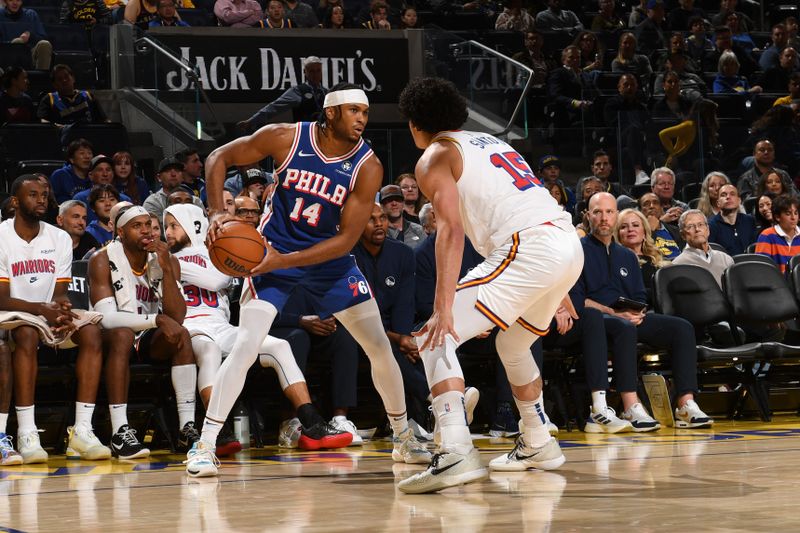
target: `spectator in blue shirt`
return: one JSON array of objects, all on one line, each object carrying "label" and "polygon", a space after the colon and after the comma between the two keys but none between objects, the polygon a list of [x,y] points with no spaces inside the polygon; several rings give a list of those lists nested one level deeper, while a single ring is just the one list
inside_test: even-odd
[{"label": "spectator in blue shirt", "polygon": [[22,8],[23,0],[5,0],[5,8],[0,8],[0,24],[5,23],[13,24],[14,31],[20,31],[19,36],[11,40],[11,42],[25,44],[30,46],[34,69],[49,70],[52,58],[52,45],[47,39],[47,35],[38,13],[32,9]]},{"label": "spectator in blue shirt", "polygon": [[722,245],[730,256],[734,256],[739,254],[746,253],[748,246],[755,242],[758,236],[754,218],[750,215],[740,212],[741,201],[738,190],[731,184],[725,184],[719,190],[718,204],[721,211],[709,219],[710,242]]},{"label": "spectator in blue shirt", "polygon": [[113,229],[113,225],[110,219],[111,208],[122,199],[119,193],[111,184],[99,184],[93,186],[88,196],[88,206],[95,213],[97,218],[86,227],[86,231],[98,242],[101,247],[104,246],[114,239]]},{"label": "spectator in blue shirt", "polygon": [[159,27],[189,27],[190,25],[186,22],[180,19],[177,13],[174,0],[158,0],[157,18],[148,22],[148,28]]},{"label": "spectator in blue shirt", "polygon": [[718,63],[718,73],[713,83],[713,93],[718,94],[736,94],[748,96],[762,92],[762,87],[758,85],[751,87],[747,79],[743,76],[739,76],[740,63],[734,52],[727,50],[720,55]]},{"label": "spectator in blue shirt", "polygon": [[[100,154],[92,158],[88,176],[93,188],[81,191],[74,195],[73,199],[81,202],[88,206],[87,217],[87,221],[90,226],[98,217],[89,199],[96,185],[113,185],[113,180],[114,176],[113,169],[113,160],[105,155]],[[114,189],[120,201],[125,201],[133,203],[130,197],[125,194],[121,193],[114,186]]]},{"label": "spectator in blue shirt", "polygon": [[90,142],[85,139],[76,139],[69,144],[66,151],[67,162],[61,169],[55,170],[49,179],[56,199],[59,204],[72,199],[79,192],[90,188],[91,184],[88,175],[93,157],[93,148]]}]

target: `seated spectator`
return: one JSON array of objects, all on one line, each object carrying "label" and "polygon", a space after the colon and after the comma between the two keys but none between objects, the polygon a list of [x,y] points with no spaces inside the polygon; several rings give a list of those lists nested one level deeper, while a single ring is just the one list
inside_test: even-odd
[{"label": "seated spectator", "polygon": [[284,4],[285,12],[284,17],[292,21],[293,27],[302,28],[312,28],[317,27],[319,23],[316,14],[313,9],[309,4],[299,0],[285,0]]},{"label": "seated spectator", "polygon": [[421,207],[426,201],[424,197],[420,192],[416,179],[413,173],[403,173],[395,180],[395,184],[401,188],[404,198],[403,217],[412,222],[419,224],[420,220],[418,214]]},{"label": "seated spectator", "polygon": [[796,49],[786,46],[780,54],[778,64],[765,71],[760,79],[760,84],[765,92],[772,93],[782,93],[788,86],[791,91],[790,82],[792,75],[797,73],[797,60],[798,54]]},{"label": "seated spectator", "polygon": [[[676,70],[681,72],[686,71],[693,73],[699,70],[699,65],[688,55],[687,50],[686,41],[681,32],[672,32],[669,38],[669,45],[668,49],[660,52],[656,61],[655,70],[662,73],[667,70]],[[685,60],[681,67],[677,68],[670,63],[670,59],[679,54]]]},{"label": "seated spectator", "polygon": [[30,123],[37,122],[36,108],[32,99],[26,92],[29,86],[28,74],[22,67],[12,66],[7,69],[0,78],[0,86],[3,90],[0,94],[0,125],[7,123]]},{"label": "seated spectator", "polygon": [[67,162],[62,168],[55,171],[50,177],[50,181],[56,200],[59,204],[72,199],[79,192],[90,188],[92,184],[88,177],[93,157],[93,148],[90,142],[85,139],[76,139],[67,146],[66,153]]},{"label": "seated spectator", "polygon": [[544,36],[536,30],[525,32],[524,43],[525,49],[513,55],[513,59],[527,66],[533,70],[533,77],[532,86],[536,88],[543,87],[546,83],[549,72],[556,68],[556,64],[548,57],[543,52],[544,40]]},{"label": "seated spectator", "polygon": [[614,360],[615,388],[620,391],[625,411],[622,416],[628,423],[618,419],[613,411],[607,407],[605,395],[608,388],[608,354],[606,350],[584,352],[587,380],[592,393],[592,407],[585,431],[595,433],[626,431],[651,431],[661,427],[645,410],[637,395],[637,341],[668,349],[672,365],[676,403],[675,418],[677,428],[706,427],[714,423],[695,403],[694,394],[697,389],[697,359],[694,330],[691,324],[681,318],[641,311],[617,310],[611,308],[621,296],[644,303],[646,295],[636,255],[613,240],[613,230],[617,221],[616,201],[610,194],[600,193],[591,198],[589,207],[592,234],[582,239],[585,261],[581,276],[569,294],[580,316],[585,306],[602,312],[604,334],[593,334],[591,342],[600,343],[608,336]]},{"label": "seated spectator", "polygon": [[509,30],[525,32],[535,30],[535,21],[528,11],[522,8],[522,0],[505,0],[503,12],[497,18],[495,22],[495,29],[502,30]]},{"label": "seated spectator", "polygon": [[285,10],[283,0],[269,0],[267,6],[266,17],[257,24],[262,28],[275,29],[289,29],[295,27],[293,21],[285,16]]},{"label": "seated spectator", "polygon": [[718,66],[718,72],[713,84],[713,92],[716,94],[737,94],[749,96],[751,94],[763,92],[761,86],[756,85],[751,87],[746,77],[739,75],[740,63],[735,54],[731,50],[726,50],[720,56]]},{"label": "seated spectator", "polygon": [[605,47],[600,43],[595,34],[589,31],[580,31],[571,44],[578,47],[581,53],[580,66],[584,71],[603,70],[603,60],[605,52]]},{"label": "seated spectator", "polygon": [[75,90],[75,78],[72,70],[68,65],[58,64],[53,67],[50,77],[55,91],[47,94],[40,101],[37,112],[37,116],[42,122],[51,123],[58,127],[76,123],[99,123],[107,121],[106,117],[93,95],[88,90]]},{"label": "seated spectator", "polygon": [[[112,14],[106,5],[103,0],[64,0],[61,6],[60,19],[60,24],[81,23],[88,29],[92,28],[96,24],[109,25],[113,24]],[[130,0],[134,2],[138,0]]]},{"label": "seated spectator", "polygon": [[114,176],[113,183],[116,189],[131,198],[131,201],[137,205],[142,205],[151,192],[147,183],[142,177],[136,175],[132,155],[128,151],[119,151],[114,154],[112,158],[113,162],[113,170]]},{"label": "seated spectator", "polygon": [[370,17],[368,21],[363,22],[361,26],[366,29],[375,30],[388,30],[392,29],[388,17],[389,8],[387,4],[381,0],[377,0],[372,3],[370,9]]},{"label": "seated spectator", "polygon": [[114,205],[121,201],[121,197],[117,190],[111,184],[99,184],[93,186],[88,196],[88,200],[87,204],[90,210],[95,213],[96,219],[89,223],[85,230],[98,242],[99,247],[104,247],[114,239],[114,228],[113,223],[110,219],[111,210]]},{"label": "seated spectator", "polygon": [[788,16],[784,21],[788,38],[788,46],[791,46],[800,53],[800,38],[798,38],[798,28],[800,28],[797,18],[793,16]]},{"label": "seated spectator", "polygon": [[625,32],[620,36],[617,56],[612,62],[611,68],[612,72],[619,72],[630,73],[642,79],[652,74],[652,70],[649,59],[645,55],[636,53],[637,49],[637,39],[633,33],[629,32]]},{"label": "seated spectator", "polygon": [[737,0],[720,0],[720,10],[711,20],[712,25],[717,26],[724,25],[731,13],[735,13],[739,18],[740,24],[744,32],[750,32],[756,30],[757,28],[753,20],[743,12],[736,10],[737,4]]},{"label": "seated spectator", "polygon": [[176,10],[175,0],[158,0],[157,18],[153,19],[148,22],[148,27],[189,27],[190,25],[186,22],[180,19]]},{"label": "seated spectator", "polygon": [[702,67],[705,72],[719,71],[721,58],[722,54],[727,51],[733,53],[738,61],[740,71],[742,76],[751,76],[757,69],[757,65],[748,53],[739,46],[733,42],[731,30],[727,26],[715,27],[715,35],[714,48],[704,55]]},{"label": "seated spectator", "polygon": [[571,34],[584,30],[583,25],[575,13],[561,8],[562,0],[547,0],[547,4],[548,8],[538,13],[535,20],[536,28],[542,31],[562,32]]},{"label": "seated spectator", "polygon": [[646,193],[638,199],[639,209],[646,218],[652,231],[652,237],[656,247],[661,253],[664,258],[670,261],[679,255],[684,244],[677,226],[664,220],[672,217],[665,215],[661,203],[658,198],[654,193]]},{"label": "seated spectator", "polygon": [[214,7],[214,14],[217,18],[221,26],[238,27],[250,27],[259,26],[263,18],[263,14],[261,6],[257,0],[216,0]]},{"label": "seated spectator", "polygon": [[648,0],[639,0],[638,5],[633,5],[632,10],[628,17],[628,28],[634,29],[647,18],[647,7]]},{"label": "seated spectator", "polygon": [[671,53],[665,64],[666,72],[659,73],[654,83],[654,94],[659,95],[665,92],[663,88],[665,77],[667,72],[673,72],[678,76],[679,94],[693,103],[700,101],[707,95],[707,87],[704,80],[696,74],[687,70],[687,66],[688,56],[682,52]]},{"label": "seated spectator", "polygon": [[599,192],[604,192],[603,182],[597,176],[589,176],[581,179],[578,183],[576,195],[579,200],[575,208],[573,215],[573,223],[576,227],[576,231],[580,237],[586,236],[590,231],[588,220],[588,202],[593,195]]},{"label": "seated spectator", "polygon": [[796,196],[797,192],[792,182],[788,179],[784,180],[784,177],[775,169],[770,169],[760,176],[754,195],[759,198],[766,193],[770,193],[775,196],[784,195],[792,195]]},{"label": "seated spectator", "polygon": [[789,94],[786,96],[777,98],[773,104],[773,106],[788,105],[800,101],[800,72],[795,72],[790,75],[788,86],[788,90]]},{"label": "seated spectator", "polygon": [[[16,30],[25,28],[23,32],[16,37],[12,38],[10,42],[24,44],[31,48],[31,55],[34,68],[38,70],[49,70],[51,65],[53,46],[47,39],[47,35],[38,13],[34,9],[23,8],[23,0],[7,0],[4,7],[0,8],[0,23],[13,23]],[[6,66],[5,62],[2,66]]]},{"label": "seated spectator", "polygon": [[178,161],[184,165],[183,176],[183,183],[188,186],[194,195],[204,201],[206,197],[205,186],[205,182],[203,178],[203,162],[197,149],[191,147],[178,151],[174,156]]},{"label": "seated spectator", "polygon": [[159,20],[158,7],[158,0],[129,0],[125,6],[124,17],[125,22],[136,26],[142,29],[147,29],[151,21]]},{"label": "seated spectator", "polygon": [[428,201],[420,210],[419,216],[420,218],[420,222],[426,234],[429,236],[435,231],[435,227],[436,223],[435,215],[432,204]]},{"label": "seated spectator", "polygon": [[638,260],[647,296],[645,300],[649,307],[654,305],[654,277],[657,270],[669,264],[653,240],[652,231],[646,217],[638,210],[628,208],[619,213],[617,223],[614,229],[614,237],[617,242],[634,253]]},{"label": "seated spectator", "polygon": [[[176,159],[172,158],[166,158],[160,162],[157,175],[157,179],[161,184],[161,189],[149,195],[142,206],[151,214],[161,219],[165,208],[169,205],[168,200],[169,195],[176,190],[182,185],[183,169],[183,164]],[[205,208],[199,198],[192,196],[192,203],[203,209]]]},{"label": "seated spectator", "polygon": [[756,242],[755,253],[768,256],[773,260],[783,274],[789,275],[789,263],[792,257],[800,253],[800,231],[798,231],[798,206],[800,201],[796,196],[783,195],[775,198],[772,204],[772,214],[775,224],[770,228],[764,230],[758,237]]},{"label": "seated spectator", "polygon": [[350,27],[346,23],[346,15],[342,6],[339,5],[330,7],[325,13],[322,20],[321,27],[328,29],[344,29]]},{"label": "seated spectator", "polygon": [[759,197],[754,210],[753,215],[756,222],[756,226],[758,234],[771,227],[775,224],[772,214],[772,203],[776,196],[770,193],[765,193]]},{"label": "seated spectator", "polygon": [[593,19],[591,25],[591,31],[596,32],[603,32],[614,33],[625,28],[627,24],[616,14],[616,5],[615,0],[599,0],[599,13]]},{"label": "seated spectator", "polygon": [[560,178],[561,170],[561,161],[557,156],[549,154],[541,157],[539,161],[537,177],[541,179],[544,185],[549,188],[552,185],[556,186],[562,191],[563,203],[560,204],[569,212],[573,214],[576,203],[576,197],[574,192],[568,188]]},{"label": "seated spectator", "polygon": [[[742,146],[754,146],[758,140],[767,139],[771,140],[774,148],[774,166],[787,171],[789,176],[800,176],[800,124],[797,106],[771,106],[762,117],[754,121],[750,128],[750,137],[743,142]],[[748,167],[750,162],[746,157],[741,163]]]},{"label": "seated spectator", "polygon": [[725,25],[730,28],[733,42],[735,44],[742,48],[747,53],[751,55],[755,47],[755,44],[752,38],[748,32],[741,27],[739,16],[735,13],[730,13],[726,19]]},{"label": "seated spectator", "polygon": [[[249,196],[243,195],[239,195],[234,200],[234,204],[235,208],[234,213],[236,217],[240,218],[246,222],[257,225],[260,219],[262,212],[258,201]],[[171,197],[181,191],[175,191],[169,196]]]},{"label": "seated spectator", "polygon": [[666,167],[659,167],[652,171],[651,176],[651,187],[653,192],[658,198],[664,213],[663,221],[675,224],[683,211],[689,208],[687,204],[674,198],[676,183],[676,178],[674,172],[670,169]]},{"label": "seated spectator", "polygon": [[[260,168],[258,163],[254,163],[249,165],[236,166],[237,172],[226,179],[224,183],[224,188],[230,190],[236,197],[242,192],[244,181],[247,177],[248,172],[252,169],[256,169],[260,172],[264,172]],[[271,179],[272,179],[272,174],[268,173],[264,173]]]},{"label": "seated spectator", "polygon": [[548,97],[555,107],[556,114],[555,121],[557,125],[562,127],[580,124],[592,125],[593,122],[590,109],[598,93],[596,82],[596,72],[586,73],[580,67],[580,51],[574,44],[565,48],[562,53],[562,66],[551,71],[547,81],[547,89]]},{"label": "seated spectator", "polygon": [[253,199],[260,205],[264,198],[264,193],[267,187],[274,181],[270,174],[263,171],[259,168],[253,168],[246,171],[246,176],[244,180],[242,189],[238,196],[245,196]]},{"label": "seated spectator", "polygon": [[665,12],[664,4],[662,0],[648,0],[647,5],[647,18],[635,27],[634,32],[638,42],[638,50],[642,53],[648,56],[652,55],[656,50],[667,48],[666,27],[664,22]]},{"label": "seated spectator", "polygon": [[690,30],[690,21],[697,17],[701,19],[705,19],[706,15],[704,11],[694,5],[694,0],[678,0],[679,7],[672,9],[667,16],[667,24],[670,30],[674,32],[686,32]]},{"label": "seated spectator", "polygon": [[634,176],[642,172],[646,163],[644,137],[641,132],[646,131],[650,118],[650,114],[641,99],[637,78],[634,74],[624,73],[618,81],[618,95],[612,97],[606,102],[603,112],[605,126],[613,129],[612,138],[618,139],[621,144],[621,151],[623,159],[620,166],[626,170],[632,168]]},{"label": "seated spectator", "polygon": [[401,10],[400,19],[400,24],[399,29],[415,29],[420,28],[418,18],[417,11],[414,7],[410,6],[406,6]]},{"label": "seated spectator", "polygon": [[545,183],[544,186],[562,209],[563,211],[566,207],[567,197],[567,193],[565,188],[558,183],[552,182],[550,183]]},{"label": "seated spectator", "polygon": [[426,235],[424,231],[420,225],[406,219],[403,215],[404,198],[403,193],[400,187],[392,184],[384,186],[380,191],[379,197],[381,206],[386,212],[389,224],[388,233],[390,237],[404,243],[414,249],[425,241]]},{"label": "seated spectator", "polygon": [[709,218],[719,213],[718,198],[719,200],[719,191],[722,186],[731,183],[729,178],[723,172],[711,171],[705,178],[702,183],[697,209]]},{"label": "seated spectator", "polygon": [[699,68],[706,64],[706,56],[711,54],[715,48],[714,43],[707,37],[704,18],[700,17],[693,17],[689,22],[689,28],[690,34],[686,40],[686,51],[690,58],[697,64]]},{"label": "seated spectator", "polygon": [[756,241],[757,235],[755,221],[751,215],[740,212],[741,201],[737,188],[732,185],[728,184],[720,187],[718,205],[721,211],[709,219],[710,242],[723,246],[728,254],[733,256],[745,253],[749,245]]},{"label": "seated spectator", "polygon": [[[609,154],[603,150],[597,150],[593,155],[593,161],[591,167],[592,175],[600,180],[602,191],[611,193],[613,196],[617,197],[624,193],[624,192],[616,179],[612,179],[614,168],[611,162]],[[584,190],[585,186],[581,183],[589,177],[579,179],[577,186],[577,190]],[[577,195],[578,198],[584,199],[585,193],[583,195],[579,193]],[[588,195],[585,199],[588,200]]]},{"label": "seated spectator", "polygon": [[710,230],[705,216],[700,210],[690,209],[682,214],[678,223],[681,234],[686,243],[682,253],[671,263],[675,265],[692,265],[699,266],[711,272],[718,284],[722,286],[721,278],[724,271],[734,263],[732,257],[724,252],[713,249],[709,245]]},{"label": "seated spectator", "polygon": [[781,54],[789,44],[789,35],[787,31],[786,25],[782,23],[778,23],[772,27],[771,36],[772,43],[763,50],[759,59],[759,69],[765,72],[781,64],[779,60]]},{"label": "seated spectator", "polygon": [[57,218],[57,225],[69,235],[72,241],[73,257],[73,261],[81,260],[88,253],[99,248],[99,244],[93,236],[86,231],[87,227],[87,209],[85,203],[75,200],[69,200],[59,205],[59,214]]},{"label": "seated spectator", "polygon": [[775,167],[776,161],[774,144],[768,139],[763,139],[756,142],[753,152],[753,156],[754,166],[740,176],[737,182],[737,188],[742,198],[746,198],[754,194],[756,187],[761,176],[768,171],[773,170],[781,175],[781,180],[792,182],[787,172]]},{"label": "seated spectator", "polygon": [[[93,188],[98,185],[112,185],[114,176],[113,171],[113,160],[105,155],[99,154],[92,159],[89,169],[88,176]],[[89,207],[87,215],[87,220],[89,225],[97,219],[97,215],[93,209],[92,204],[89,200],[91,193],[91,189],[87,189],[74,194],[73,199],[80,201]],[[118,190],[115,188],[119,201],[131,202],[131,198],[124,194],[120,194]]]}]

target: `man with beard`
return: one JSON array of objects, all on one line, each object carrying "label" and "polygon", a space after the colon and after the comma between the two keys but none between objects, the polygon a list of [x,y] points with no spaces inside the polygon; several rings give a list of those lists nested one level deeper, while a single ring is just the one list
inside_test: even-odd
[{"label": "man with beard", "polygon": [[425,240],[426,236],[424,229],[420,225],[410,221],[403,216],[404,210],[404,196],[401,188],[397,185],[386,185],[380,191],[380,204],[386,213],[388,218],[388,233],[390,237],[404,243],[413,249],[415,248]]},{"label": "man with beard", "polygon": [[[15,345],[13,358],[15,399],[18,428],[19,451],[25,464],[47,462],[48,455],[41,446],[34,418],[34,396],[38,367],[38,346],[43,340],[54,346],[68,347],[79,346],[76,364],[77,384],[75,425],[69,428],[68,456],[88,460],[108,459],[112,453],[94,435],[91,422],[102,366],[101,333],[99,326],[79,310],[73,310],[66,292],[71,281],[72,243],[69,235],[41,220],[47,209],[48,191],[37,175],[27,174],[19,177],[12,184],[11,193],[15,217],[0,224],[0,309],[9,312],[2,317],[7,329],[13,329],[11,335]],[[17,325],[11,326],[7,321],[14,321]]]},{"label": "man with beard", "polygon": [[194,426],[196,372],[189,334],[181,325],[186,314],[186,307],[180,285],[180,264],[169,252],[166,243],[153,237],[151,217],[141,206],[126,206],[117,211],[114,223],[116,239],[89,260],[90,300],[95,310],[103,314],[103,339],[107,355],[106,376],[112,431],[111,445],[113,454],[122,459],[146,458],[150,453],[135,436],[136,430],[129,426],[127,418],[127,400],[130,351],[135,348],[137,361],[172,361],[171,375],[177,401],[180,430],[179,441],[192,445],[200,437]]}]

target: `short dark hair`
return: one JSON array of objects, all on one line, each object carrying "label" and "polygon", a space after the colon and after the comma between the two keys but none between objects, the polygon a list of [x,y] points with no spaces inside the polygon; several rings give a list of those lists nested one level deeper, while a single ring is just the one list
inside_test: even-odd
[{"label": "short dark hair", "polygon": [[120,194],[114,186],[110,184],[98,184],[93,186],[87,200],[88,205],[93,209],[95,204],[100,198],[106,194],[110,194],[116,198],[117,202],[121,200]]},{"label": "short dark hair", "polygon": [[800,82],[800,72],[794,72],[790,75],[789,79],[790,81],[799,82]]},{"label": "short dark hair", "polygon": [[25,72],[25,69],[19,66],[9,66],[0,78],[0,85],[4,90],[10,88],[12,81]]},{"label": "short dark hair", "polygon": [[609,157],[610,159],[609,153],[604,150],[600,149],[594,152],[592,159],[592,164],[599,157]]},{"label": "short dark hair", "polygon": [[72,71],[71,67],[65,64],[58,64],[53,66],[50,74],[50,78],[51,82],[55,82],[56,75],[60,71],[66,71],[69,75],[74,76],[73,69]]},{"label": "short dark hair", "polygon": [[689,19],[687,28],[691,29],[692,26],[699,22],[705,26],[705,21],[703,17],[701,16],[693,16]]},{"label": "short dark hair", "polygon": [[796,209],[800,209],[800,201],[795,195],[783,194],[775,198],[772,203],[772,214],[775,219],[782,214],[788,211],[793,205]]},{"label": "short dark hair", "polygon": [[443,131],[459,129],[467,120],[468,114],[466,101],[453,83],[442,78],[429,77],[412,79],[401,93],[399,100],[399,107],[401,114],[419,129],[428,133],[437,133]]},{"label": "short dark hair", "polygon": [[378,13],[381,9],[384,9],[388,11],[389,7],[387,3],[381,0],[377,0],[372,3],[372,4],[370,8],[370,14],[374,14]]},{"label": "short dark hair", "polygon": [[20,189],[24,184],[33,181],[40,181],[40,174],[24,174],[17,177],[12,183],[10,190],[10,196],[17,196]]},{"label": "short dark hair", "polygon": [[79,138],[70,142],[67,147],[66,154],[67,160],[71,159],[79,149],[84,148],[91,150],[94,154],[93,144],[92,146],[91,142],[83,138]]},{"label": "short dark hair", "polygon": [[175,153],[174,157],[179,161],[184,164],[188,161],[189,157],[195,154],[199,154],[198,149],[190,147],[179,151]]}]

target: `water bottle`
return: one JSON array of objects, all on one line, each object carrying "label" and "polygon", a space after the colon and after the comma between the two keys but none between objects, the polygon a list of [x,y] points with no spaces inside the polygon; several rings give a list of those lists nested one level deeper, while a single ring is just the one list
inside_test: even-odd
[{"label": "water bottle", "polygon": [[236,438],[240,443],[243,449],[249,449],[250,445],[250,426],[248,413],[241,403],[239,403],[235,412],[233,423],[234,434]]}]

